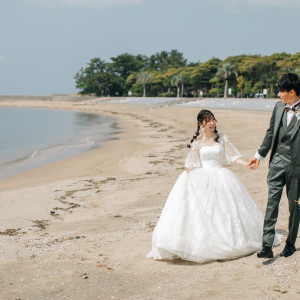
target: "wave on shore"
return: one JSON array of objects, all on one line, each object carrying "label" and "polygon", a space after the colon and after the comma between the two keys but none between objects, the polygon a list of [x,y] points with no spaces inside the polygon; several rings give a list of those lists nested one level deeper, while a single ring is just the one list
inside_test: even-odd
[{"label": "wave on shore", "polygon": [[7,129],[1,132],[0,137],[3,143],[0,148],[0,178],[8,176],[37,166],[42,164],[56,161],[88,151],[94,148],[101,147],[102,141],[111,140],[118,129],[116,119],[98,114],[82,113],[71,111],[47,110],[39,109],[17,108],[0,108],[0,126]]}]

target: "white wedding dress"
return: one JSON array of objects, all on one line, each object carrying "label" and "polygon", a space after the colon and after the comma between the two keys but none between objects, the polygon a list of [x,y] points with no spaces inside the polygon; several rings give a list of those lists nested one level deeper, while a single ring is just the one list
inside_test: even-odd
[{"label": "white wedding dress", "polygon": [[[219,141],[208,144],[199,140],[194,141],[185,162],[186,169],[192,166],[197,167],[188,173],[184,171],[178,178],[170,193],[154,231],[152,239],[152,249],[147,256],[156,259],[171,259],[179,257],[185,260],[200,262],[206,262],[223,259],[230,259],[250,254],[262,248],[263,215],[244,185],[231,171],[222,166],[231,163],[242,156],[225,135],[220,134]],[[274,244],[280,244],[277,234]]]}]

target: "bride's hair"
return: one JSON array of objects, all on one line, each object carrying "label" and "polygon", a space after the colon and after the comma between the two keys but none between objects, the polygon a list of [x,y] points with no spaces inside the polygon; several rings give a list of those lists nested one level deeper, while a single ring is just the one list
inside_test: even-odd
[{"label": "bride's hair", "polygon": [[[212,119],[216,120],[217,121],[215,117],[211,111],[207,110],[202,110],[198,113],[197,120],[197,129],[193,137],[190,142],[191,143],[186,146],[189,148],[191,148],[191,145],[195,139],[199,136],[200,132],[200,122],[202,125],[203,121],[208,121]],[[216,142],[220,142],[218,141],[219,137],[219,134],[216,128],[215,128],[214,132],[218,135],[217,136],[215,139]]]}]

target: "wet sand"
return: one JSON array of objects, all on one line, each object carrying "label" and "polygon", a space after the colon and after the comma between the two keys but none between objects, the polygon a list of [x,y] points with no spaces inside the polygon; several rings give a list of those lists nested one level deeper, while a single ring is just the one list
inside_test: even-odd
[{"label": "wet sand", "polygon": [[[300,256],[298,250],[291,258],[278,257],[285,244],[273,249],[275,258],[271,260],[257,259],[256,254],[229,261],[220,261],[207,264],[198,264],[180,260],[170,261],[154,261],[145,257],[151,247],[152,232],[169,192],[178,176],[184,169],[184,160],[188,150],[186,146],[196,128],[196,118],[199,108],[190,108],[170,106],[152,108],[144,105],[111,104],[91,101],[77,103],[44,101],[1,101],[0,105],[69,109],[101,113],[118,118],[122,132],[118,135],[119,139],[104,143],[105,147],[58,162],[45,165],[0,180],[0,266],[1,270],[0,287],[0,299],[241,299],[300,299],[299,272]],[[214,109],[219,131],[227,134],[246,161],[251,159],[261,142],[270,119],[270,112],[247,112]],[[268,159],[255,171],[236,165],[228,167],[244,182],[263,213],[266,207]],[[277,227],[285,235],[288,227],[288,207],[286,195],[283,195]],[[300,246],[298,237],[296,248]]]}]

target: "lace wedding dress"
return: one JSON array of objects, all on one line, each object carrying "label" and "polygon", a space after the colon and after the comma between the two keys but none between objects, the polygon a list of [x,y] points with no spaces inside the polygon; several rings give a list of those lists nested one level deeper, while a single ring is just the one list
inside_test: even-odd
[{"label": "lace wedding dress", "polygon": [[[185,260],[200,262],[206,262],[214,260],[229,259],[250,254],[260,249],[262,243],[263,215],[242,182],[229,170],[222,166],[231,163],[242,156],[225,135],[220,134],[219,142],[206,143],[199,140],[194,141],[185,162],[187,168],[192,166],[197,167],[188,173],[184,171],[178,178],[170,193],[154,231],[152,239],[152,249],[147,256],[156,259],[171,259],[179,257]],[[277,235],[274,245],[280,243]]]}]

